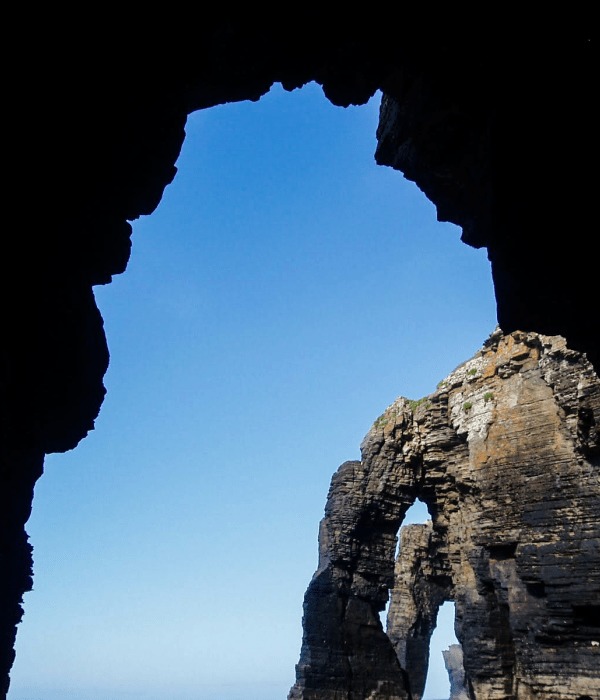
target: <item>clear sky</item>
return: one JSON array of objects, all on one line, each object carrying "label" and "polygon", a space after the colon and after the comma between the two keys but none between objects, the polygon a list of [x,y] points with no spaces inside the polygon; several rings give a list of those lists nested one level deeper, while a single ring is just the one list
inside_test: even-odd
[{"label": "clear sky", "polygon": [[[94,291],[105,321],[111,360],[105,382],[108,392],[95,429],[74,451],[48,456],[27,528],[34,551],[34,590],[25,596],[25,617],[19,627],[9,700],[286,700],[300,652],[303,595],[317,564],[317,535],[331,477],[343,460],[360,458],[359,445],[375,418],[400,395],[415,399],[434,391],[438,382],[479,348],[497,323],[487,252],[463,245],[458,226],[437,222],[434,205],[398,172],[374,163],[380,94],[362,107],[338,108],[328,102],[317,84],[289,93],[276,86],[260,102],[226,105],[191,114],[176,176],[155,213],[134,222],[133,249],[127,272]],[[448,683],[440,652],[453,639],[450,619],[438,625],[426,698],[448,698]]]}]

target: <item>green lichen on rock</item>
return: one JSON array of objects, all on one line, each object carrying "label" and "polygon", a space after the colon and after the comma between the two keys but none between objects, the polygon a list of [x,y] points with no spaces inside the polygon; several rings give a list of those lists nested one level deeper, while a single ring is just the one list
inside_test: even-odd
[{"label": "green lichen on rock", "polygon": [[428,399],[428,397],[422,397],[421,399],[415,400],[408,399],[407,401],[410,407],[413,412],[421,405],[425,403]]},{"label": "green lichen on rock", "polygon": [[389,413],[385,412],[379,416],[374,422],[374,426],[378,428],[382,428],[383,427],[389,422],[390,418]]}]

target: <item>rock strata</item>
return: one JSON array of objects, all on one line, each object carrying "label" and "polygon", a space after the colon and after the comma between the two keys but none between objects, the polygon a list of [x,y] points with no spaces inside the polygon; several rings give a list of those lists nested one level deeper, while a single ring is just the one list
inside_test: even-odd
[{"label": "rock strata", "polygon": [[[400,397],[375,422],[361,445],[361,461],[345,462],[333,476],[319,534],[319,564],[305,595],[301,654],[289,700],[339,700],[351,697],[375,700],[420,699],[425,684],[430,639],[441,603],[454,600],[456,612],[455,630],[463,655],[465,685],[471,700],[577,700],[600,696],[600,380],[585,356],[568,348],[563,338],[516,331],[506,336],[497,329],[474,356],[440,382],[436,391],[417,402]],[[407,509],[418,498],[427,504],[432,522],[400,529]],[[391,594],[386,631],[379,617]]]}]

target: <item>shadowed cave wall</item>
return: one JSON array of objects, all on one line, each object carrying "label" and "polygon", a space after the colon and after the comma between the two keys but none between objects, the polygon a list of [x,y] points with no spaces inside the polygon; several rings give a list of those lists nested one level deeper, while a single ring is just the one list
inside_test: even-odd
[{"label": "shadowed cave wall", "polygon": [[109,362],[108,344],[91,289],[126,271],[130,250],[131,221],[153,212],[176,173],[175,164],[184,140],[187,114],[231,101],[260,99],[275,82],[292,91],[313,80],[323,87],[324,98],[341,107],[364,103],[379,90],[384,94],[375,160],[416,182],[437,207],[438,218],[461,226],[465,243],[487,249],[491,263],[500,324],[505,332],[521,329],[561,335],[598,366],[596,262],[592,254],[592,181],[580,168],[597,123],[590,88],[595,47],[585,28],[571,33],[515,32],[509,35],[461,31],[462,22],[443,23],[443,30],[417,22],[404,32],[380,17],[354,15],[329,19],[296,12],[291,22],[256,14],[234,15],[218,10],[197,26],[168,11],[138,27],[125,26],[124,19],[97,15],[93,27],[83,24],[74,32],[56,7],[51,17],[38,14],[15,29],[21,53],[6,80],[9,190],[7,201],[13,225],[6,236],[5,259],[16,273],[3,276],[2,459],[0,466],[0,687],[7,690],[23,596],[32,586],[32,558],[25,527],[31,511],[34,484],[43,472],[44,455],[72,449],[92,430],[104,397],[103,377]]}]

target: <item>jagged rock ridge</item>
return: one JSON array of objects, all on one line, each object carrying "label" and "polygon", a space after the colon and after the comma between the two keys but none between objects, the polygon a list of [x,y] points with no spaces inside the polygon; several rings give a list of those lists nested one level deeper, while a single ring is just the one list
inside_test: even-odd
[{"label": "jagged rock ridge", "polygon": [[462,649],[460,645],[453,643],[450,647],[442,652],[446,668],[448,672],[450,681],[450,696],[449,700],[469,700],[468,693],[466,687]]},{"label": "jagged rock ridge", "polygon": [[[439,607],[445,601],[455,601],[456,633],[463,652],[466,687],[472,700],[579,700],[600,695],[600,381],[586,357],[569,349],[562,337],[515,332],[506,336],[496,329],[479,352],[444,379],[434,393],[417,402],[399,398],[375,422],[361,445],[362,460],[343,463],[333,477],[319,534],[319,564],[305,595],[302,650],[289,700],[341,700],[349,697],[382,700],[421,698],[425,682],[429,643]],[[398,560],[394,561],[398,532],[405,514],[417,497],[428,505],[432,523],[403,528]],[[379,619],[391,592],[386,634]]]}]

